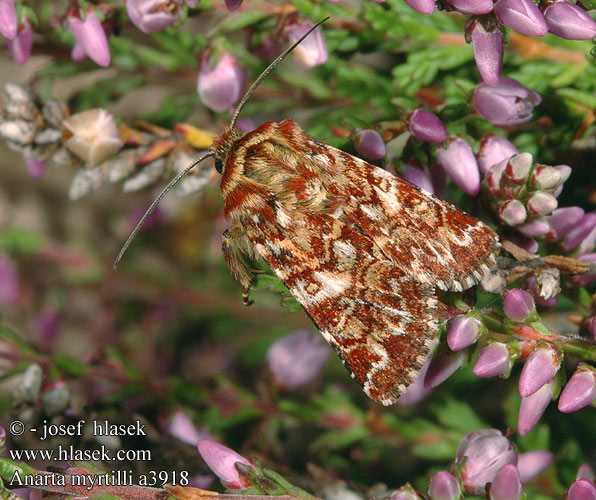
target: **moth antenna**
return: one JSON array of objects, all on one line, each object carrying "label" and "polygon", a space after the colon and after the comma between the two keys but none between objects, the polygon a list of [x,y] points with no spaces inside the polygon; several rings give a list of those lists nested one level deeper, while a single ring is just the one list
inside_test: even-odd
[{"label": "moth antenna", "polygon": [[231,129],[235,124],[239,114],[246,103],[256,89],[274,68],[283,61],[287,55],[291,52],[307,37],[318,27],[331,18],[328,16],[317,23],[311,28],[298,40],[292,45],[281,53],[259,76],[244,95],[242,98],[235,111],[229,126]]},{"label": "moth antenna", "polygon": [[135,227],[122,247],[117,257],[114,262],[113,267],[115,269],[117,268],[124,254],[147,219],[157,207],[160,202],[173,187],[187,174],[198,164],[206,158],[214,156],[214,153],[207,153],[191,164],[170,181],[148,208],[141,219]]}]

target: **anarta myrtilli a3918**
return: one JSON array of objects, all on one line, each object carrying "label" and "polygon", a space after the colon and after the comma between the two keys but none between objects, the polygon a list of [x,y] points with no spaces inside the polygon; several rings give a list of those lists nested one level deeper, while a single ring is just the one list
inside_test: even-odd
[{"label": "anarta myrtilli a3918", "polygon": [[147,216],[177,181],[204,159],[213,155],[217,170],[220,174],[225,216],[235,224],[224,233],[223,253],[232,274],[242,284],[245,304],[255,280],[248,261],[262,258],[285,284],[341,359],[368,396],[384,405],[393,404],[417,375],[428,356],[438,329],[438,299],[434,289],[461,291],[476,284],[494,263],[499,247],[497,235],[483,223],[445,202],[375,166],[307,136],[294,121],[268,122],[246,134],[235,127],[238,115],[247,99],[270,71],[319,24],[280,55],[260,76],[242,99],[228,127],[213,143],[208,154],[199,159],[173,179],[151,206],[124,246],[116,261],[116,265]]}]

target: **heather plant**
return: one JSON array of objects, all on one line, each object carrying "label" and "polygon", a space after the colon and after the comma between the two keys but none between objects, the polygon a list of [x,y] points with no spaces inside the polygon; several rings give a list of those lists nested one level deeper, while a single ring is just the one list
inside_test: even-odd
[{"label": "heather plant", "polygon": [[[596,82],[594,1],[297,0],[293,2],[145,0],[65,2],[0,0],[0,33],[5,40],[1,59],[0,148],[0,498],[192,499],[253,500],[258,497],[385,500],[518,499],[595,499],[596,393],[596,189],[593,160],[596,143]],[[325,17],[330,16],[269,75],[248,102],[236,126],[246,133],[265,121],[292,118],[319,141],[365,159],[485,221],[498,233],[502,249],[496,264],[470,291],[440,293],[440,334],[422,371],[393,407],[382,407],[365,397],[278,278],[261,262],[251,263],[258,275],[252,305],[247,307],[221,256],[221,235],[227,228],[212,159],[185,176],[150,216],[116,272],[111,267],[118,250],[164,184],[204,153],[224,127],[248,87],[279,53]],[[99,433],[92,423],[113,424],[123,432]]]}]

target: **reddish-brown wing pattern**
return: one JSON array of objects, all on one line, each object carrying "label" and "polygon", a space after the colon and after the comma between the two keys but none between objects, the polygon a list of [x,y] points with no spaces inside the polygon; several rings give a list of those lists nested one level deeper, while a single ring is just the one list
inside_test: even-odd
[{"label": "reddish-brown wing pattern", "polygon": [[493,262],[498,248],[496,235],[481,222],[384,171],[331,147],[318,143],[304,133],[296,123],[286,120],[278,124],[270,122],[245,135],[235,129],[229,129],[213,142],[212,152],[224,165],[221,188],[226,216],[235,223],[224,240],[224,254],[233,274],[241,283],[246,296],[253,280],[246,258],[262,257],[287,286],[369,396],[384,405],[393,404],[418,372],[427,356],[438,327],[434,287],[461,290],[477,282]]}]

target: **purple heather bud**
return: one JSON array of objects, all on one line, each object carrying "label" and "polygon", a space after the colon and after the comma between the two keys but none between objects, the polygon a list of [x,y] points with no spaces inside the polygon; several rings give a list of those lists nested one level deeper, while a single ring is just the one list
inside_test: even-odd
[{"label": "purple heather bud", "polygon": [[[292,54],[296,62],[305,68],[309,68],[324,64],[328,58],[328,53],[326,44],[321,30],[317,28],[299,45],[295,48]],[[293,44],[309,30],[313,27],[313,22],[306,20],[301,21],[295,20],[291,20],[283,27],[283,33],[289,45]]]},{"label": "purple heather bud", "polygon": [[110,52],[107,37],[100,20],[93,9],[89,9],[84,22],[75,15],[68,16],[69,26],[77,43],[82,47],[89,58],[90,58],[100,66],[105,67],[109,66],[110,62]]},{"label": "purple heather bud", "polygon": [[430,478],[428,490],[429,497],[433,500],[459,500],[461,497],[461,488],[456,478],[450,473],[446,471],[439,471]]},{"label": "purple heather bud", "polygon": [[537,241],[532,238],[520,235],[521,234],[512,234],[504,238],[506,240],[511,241],[515,244],[521,247],[530,253],[537,253],[539,246]]},{"label": "purple heather bud", "polygon": [[563,0],[559,0],[547,5],[543,10],[544,17],[550,33],[565,39],[574,40],[589,40],[596,37],[596,23],[587,12],[573,3]]},{"label": "purple heather bud", "polygon": [[545,450],[537,450],[523,453],[518,456],[518,469],[522,483],[524,484],[528,482],[548,468],[554,460],[554,455],[552,452]]},{"label": "purple heather bud", "polygon": [[448,3],[457,11],[466,14],[487,14],[493,10],[493,5],[492,0],[481,0],[477,2],[470,0],[448,0]]},{"label": "purple heather bud", "polygon": [[580,365],[565,386],[561,394],[558,405],[560,411],[566,413],[570,413],[578,410],[592,404],[596,399],[596,373],[585,365]]},{"label": "purple heather bud", "polygon": [[182,410],[177,410],[171,418],[168,428],[169,433],[175,437],[188,444],[194,446],[202,439],[208,437],[208,432],[198,430],[188,415]]},{"label": "purple heather bud", "polygon": [[[533,108],[541,103],[541,96],[536,92],[529,89],[512,78],[503,77],[497,85],[492,87],[484,83],[478,84],[473,95],[473,101],[477,111],[495,126],[510,126],[522,124],[531,120]],[[530,2],[534,6],[532,0],[522,0]],[[499,0],[502,2],[511,0]]]},{"label": "purple heather bud", "polygon": [[584,215],[580,221],[566,234],[561,247],[565,253],[577,248],[585,239],[589,237],[596,227],[596,212],[592,212]]},{"label": "purple heather bud", "polygon": [[[570,278],[573,283],[579,286],[585,286],[587,285],[596,279],[596,274],[583,274],[581,275],[575,275]],[[578,259],[587,262],[596,262],[596,253],[592,253],[579,256]]]},{"label": "purple heather bud", "polygon": [[549,347],[539,347],[532,352],[526,361],[522,370],[519,380],[519,392],[522,397],[526,397],[533,394],[545,384],[550,382],[560,368],[562,357],[558,352]]},{"label": "purple heather bud", "polygon": [[562,183],[566,182],[571,174],[572,170],[568,165],[558,165],[553,168],[555,168],[561,173],[562,177]]},{"label": "purple heather bud", "polygon": [[554,391],[554,381],[551,381],[529,396],[522,398],[518,419],[518,431],[521,436],[528,434],[534,427],[544,412],[553,397]]},{"label": "purple heather bud", "polygon": [[55,307],[48,307],[39,314],[35,320],[35,328],[39,336],[41,346],[47,350],[51,349],[58,337],[62,324],[59,312]]},{"label": "purple heather bud", "polygon": [[214,69],[211,67],[206,57],[203,58],[200,67],[197,84],[197,90],[200,98],[204,105],[210,109],[217,112],[221,112],[229,110],[235,106],[241,98],[243,93],[245,82],[245,73],[243,69],[232,55],[228,53],[223,53]]},{"label": "purple heather bud", "polygon": [[505,159],[500,162],[493,165],[487,172],[483,181],[483,184],[490,194],[494,196],[500,196],[501,192],[500,186],[502,175],[506,168],[509,161],[508,159]]},{"label": "purple heather bud", "polygon": [[437,157],[440,165],[457,186],[467,193],[474,196],[479,193],[480,185],[480,180],[478,166],[473,151],[466,141],[461,138],[456,136],[452,136],[448,147],[443,144],[438,147],[437,152]]},{"label": "purple heather bud", "polygon": [[480,144],[479,151],[477,155],[477,159],[479,167],[482,173],[485,174],[489,171],[492,166],[504,160],[508,160],[514,155],[519,154],[518,150],[510,141],[503,137],[492,135],[490,135],[483,138]]},{"label": "purple heather bud", "polygon": [[481,334],[482,323],[477,319],[473,317],[464,315],[459,315],[451,322],[449,328],[447,336],[447,343],[452,351],[458,351],[471,345],[477,341]]},{"label": "purple heather bud", "polygon": [[406,3],[413,9],[425,15],[429,15],[433,13],[436,7],[435,0],[405,0]]},{"label": "purple heather bud", "polygon": [[23,158],[26,170],[32,178],[37,179],[42,178],[45,172],[47,161],[34,156],[24,156]]},{"label": "purple heather bud", "polygon": [[554,210],[553,214],[546,218],[548,223],[549,223],[550,229],[546,236],[546,241],[550,242],[554,242],[567,235],[584,216],[584,211],[581,207],[573,206],[571,207],[565,207]]},{"label": "purple heather bud", "polygon": [[531,220],[531,221],[516,226],[516,230],[520,232],[523,235],[530,238],[537,238],[545,235],[550,231],[550,227],[547,221],[542,217]]},{"label": "purple heather bud", "polygon": [[407,483],[399,489],[394,492],[387,500],[423,500],[423,497],[419,495],[417,491],[408,483]]},{"label": "purple heather bud", "polygon": [[322,343],[319,337],[315,337],[305,330],[298,330],[277,340],[270,347],[267,353],[267,361],[275,382],[279,387],[291,389],[303,386],[315,379],[323,367],[329,354],[328,346]]},{"label": "purple heather bud", "polygon": [[410,183],[416,185],[422,189],[434,195],[434,188],[432,180],[427,168],[418,163],[416,164],[412,161],[406,165],[403,174],[403,178]]},{"label": "purple heather bud", "polygon": [[452,352],[434,357],[432,358],[426,375],[424,379],[424,388],[435,388],[446,380],[456,371],[461,367],[465,359],[465,351],[461,351],[457,352]]},{"label": "purple heather bud", "polygon": [[576,479],[586,478],[593,482],[596,480],[596,474],[594,470],[590,464],[588,463],[583,463],[579,468],[576,475]]},{"label": "purple heather bud", "polygon": [[116,122],[113,116],[105,110],[100,108],[95,108],[72,115],[63,121],[64,132],[71,136],[65,141],[66,148],[92,167],[99,164],[119,151],[123,145]]},{"label": "purple heather bud", "polygon": [[473,368],[473,372],[477,377],[486,378],[502,375],[508,372],[511,368],[513,363],[511,359],[509,346],[503,343],[495,342],[484,349],[478,358]]},{"label": "purple heather bud", "polygon": [[[501,79],[504,52],[502,34],[499,26],[496,26],[489,30],[484,27],[483,23],[477,20],[472,24],[470,29],[471,39],[475,61],[484,83],[492,88],[497,85]],[[490,4],[490,10],[493,9],[492,0],[487,4]]]},{"label": "purple heather bud", "polygon": [[531,183],[532,188],[537,190],[542,189],[554,189],[560,186],[563,181],[563,176],[561,172],[554,167],[543,165],[538,165],[532,174]]},{"label": "purple heather bud", "polygon": [[377,160],[385,157],[386,151],[385,143],[379,133],[370,129],[363,129],[356,133],[353,140],[356,151],[361,156],[373,160]]},{"label": "purple heather bud", "polygon": [[526,152],[524,153],[516,154],[510,158],[503,173],[506,179],[510,182],[517,185],[522,185],[526,183],[533,164],[533,158],[531,154]]},{"label": "purple heather bud", "polygon": [[584,478],[573,481],[571,485],[568,490],[565,498],[568,500],[596,500],[596,488],[595,484],[591,480]]},{"label": "purple heather bud", "polygon": [[87,58],[87,55],[82,45],[75,41],[75,43],[71,51],[71,57],[72,61],[77,62],[81,62]]},{"label": "purple heather bud", "polygon": [[423,109],[417,108],[407,117],[407,124],[412,135],[418,139],[425,141],[440,143],[444,142],[448,138],[447,130],[439,118],[433,113]]},{"label": "purple heather bud", "polygon": [[223,445],[207,439],[203,439],[198,441],[197,445],[199,453],[213,473],[217,475],[224,487],[228,489],[241,489],[250,485],[246,479],[241,477],[234,464],[239,462],[256,470],[255,465],[249,460]]},{"label": "purple heather bud", "polygon": [[509,226],[515,226],[525,222],[528,215],[524,206],[517,198],[512,200],[508,200],[501,204],[498,209],[498,215],[502,222]]},{"label": "purple heather bud", "polygon": [[25,16],[20,25],[17,34],[14,39],[8,39],[8,47],[15,62],[19,64],[24,64],[30,56],[33,44],[33,29],[29,20]]},{"label": "purple heather bud", "polygon": [[496,474],[490,486],[490,500],[520,500],[522,493],[522,484],[518,467],[512,463],[504,465]]},{"label": "purple heather bud", "polygon": [[6,306],[12,306],[17,302],[20,291],[20,282],[18,272],[16,267],[12,260],[7,256],[0,254],[0,304]]},{"label": "purple heather bud", "polygon": [[538,191],[529,196],[527,203],[527,207],[530,213],[534,215],[542,216],[551,214],[557,207],[558,203],[556,198],[551,194],[545,191]]},{"label": "purple heather bud", "polygon": [[415,405],[423,400],[432,392],[432,388],[425,387],[424,382],[429,365],[432,358],[428,357],[420,371],[412,383],[408,386],[403,394],[399,398],[397,403],[399,406],[406,407]]},{"label": "purple heather bud", "polygon": [[250,132],[256,128],[256,126],[254,122],[251,118],[247,117],[242,117],[237,119],[236,126],[240,131],[246,133]]},{"label": "purple heather bud", "polygon": [[535,302],[539,305],[546,307],[551,307],[557,304],[558,294],[546,298],[540,295],[540,291],[538,288],[536,277],[532,276],[527,280],[526,284],[531,293],[534,298]]},{"label": "purple heather bud", "polygon": [[225,3],[227,10],[231,12],[236,10],[242,5],[243,1],[244,0],[225,0]]},{"label": "purple heather bud", "polygon": [[14,39],[17,35],[18,22],[16,9],[14,0],[0,0],[0,33],[9,40]]},{"label": "purple heather bud", "polygon": [[499,431],[494,429],[482,429],[466,435],[459,443],[456,455],[456,463],[461,464],[461,478],[465,489],[468,494],[475,496],[484,495],[486,484],[492,481],[497,473],[507,463],[517,464],[517,454],[514,448],[507,438]]},{"label": "purple heather bud", "polygon": [[535,310],[535,304],[533,298],[527,291],[520,289],[511,289],[506,292],[504,296],[504,313],[511,319],[518,322],[526,321]]},{"label": "purple heather bud", "polygon": [[182,12],[182,6],[180,2],[169,0],[126,0],[126,7],[128,15],[132,23],[140,30],[145,33],[149,33],[159,31],[171,25],[178,20]]},{"label": "purple heather bud", "polygon": [[494,12],[499,22],[509,27],[522,34],[529,36],[544,37],[547,33],[547,25],[543,15],[532,0],[498,0],[494,6]]}]

